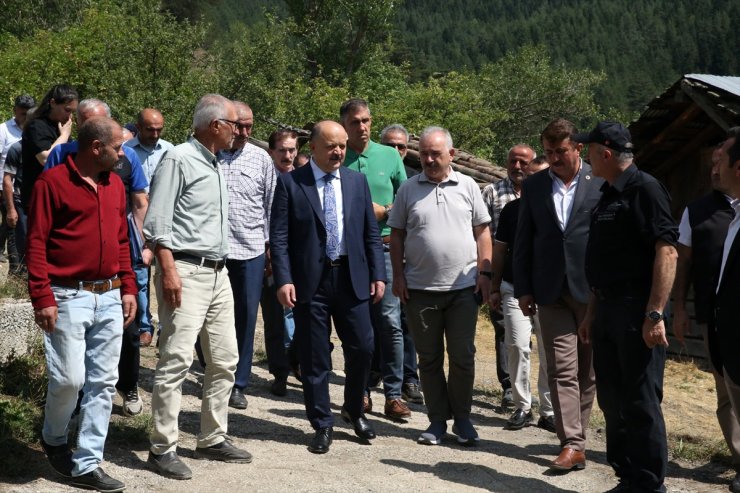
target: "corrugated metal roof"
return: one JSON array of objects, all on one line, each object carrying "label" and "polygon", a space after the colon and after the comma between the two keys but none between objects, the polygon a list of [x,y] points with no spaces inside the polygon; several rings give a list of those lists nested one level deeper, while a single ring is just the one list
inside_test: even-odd
[{"label": "corrugated metal roof", "polygon": [[740,77],[711,75],[707,74],[686,74],[685,78],[697,80],[740,97]]}]

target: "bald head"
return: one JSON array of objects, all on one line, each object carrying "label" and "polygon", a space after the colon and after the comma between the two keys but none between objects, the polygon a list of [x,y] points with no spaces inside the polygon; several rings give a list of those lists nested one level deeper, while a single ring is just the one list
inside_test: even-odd
[{"label": "bald head", "polygon": [[136,125],[138,131],[137,135],[140,143],[147,147],[151,148],[155,147],[163,131],[164,125],[164,120],[160,111],[154,108],[145,108],[139,112]]},{"label": "bald head", "polygon": [[343,126],[333,121],[326,120],[318,123],[312,128],[310,139],[310,145],[312,156],[318,167],[323,171],[327,173],[331,172],[337,169],[342,165],[345,155],[348,136]]}]

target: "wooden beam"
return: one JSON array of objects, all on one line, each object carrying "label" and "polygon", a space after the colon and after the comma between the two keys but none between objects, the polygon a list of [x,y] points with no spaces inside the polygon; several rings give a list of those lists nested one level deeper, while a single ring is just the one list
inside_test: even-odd
[{"label": "wooden beam", "polygon": [[637,154],[636,159],[638,162],[645,161],[649,161],[650,158],[658,149],[657,145],[664,141],[666,137],[674,133],[680,128],[700,114],[701,108],[696,104],[692,102],[686,109],[657,135]]},{"label": "wooden beam", "polygon": [[[672,157],[655,167],[650,167],[646,168],[641,166],[641,169],[649,170],[654,176],[660,176],[664,171],[669,170],[677,163],[684,159],[703,145],[707,141],[709,137],[717,131],[716,127],[710,124],[703,129],[684,145],[679,149],[672,150]],[[640,161],[636,163],[640,166]]]},{"label": "wooden beam", "polygon": [[732,126],[732,123],[727,121],[715,108],[716,105],[711,102],[707,97],[693,87],[691,83],[684,80],[681,83],[681,87],[708,116],[725,132]]}]

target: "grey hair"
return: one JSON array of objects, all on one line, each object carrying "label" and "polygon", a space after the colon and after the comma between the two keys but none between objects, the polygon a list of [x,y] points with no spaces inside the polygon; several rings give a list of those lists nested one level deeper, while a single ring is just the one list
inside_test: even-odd
[{"label": "grey hair", "polygon": [[634,158],[634,154],[628,151],[620,152],[612,149],[611,150],[614,157],[619,164],[628,164],[632,162]]},{"label": "grey hair", "polygon": [[451,135],[448,130],[442,127],[436,126],[428,126],[422,131],[418,141],[421,141],[433,134],[437,133],[441,133],[444,135],[446,143],[448,149],[454,149],[453,142]]},{"label": "grey hair", "polygon": [[205,94],[198,102],[195,108],[193,118],[193,130],[206,130],[212,121],[226,118],[227,114],[227,105],[232,104],[230,100],[218,94]]},{"label": "grey hair", "polygon": [[99,99],[95,98],[88,98],[83,100],[78,103],[77,112],[78,116],[84,114],[88,110],[98,107],[102,107],[105,112],[105,116],[109,118],[111,117],[111,111],[109,105],[103,101]]},{"label": "grey hair", "polygon": [[533,154],[533,159],[537,157],[537,154],[535,150],[528,144],[524,143],[519,143],[514,145],[509,149],[507,154],[510,154],[514,149],[519,148],[525,148],[531,150]]},{"label": "grey hair", "polygon": [[403,133],[408,142],[409,137],[409,133],[403,125],[399,124],[393,124],[386,127],[382,130],[380,135],[381,137],[381,142],[383,141],[388,133]]}]

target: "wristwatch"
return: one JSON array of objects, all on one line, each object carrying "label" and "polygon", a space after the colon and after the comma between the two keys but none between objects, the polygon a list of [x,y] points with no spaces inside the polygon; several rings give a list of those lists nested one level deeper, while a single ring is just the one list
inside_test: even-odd
[{"label": "wristwatch", "polygon": [[656,311],[651,311],[645,314],[646,318],[656,323],[662,320],[664,315],[660,312]]},{"label": "wristwatch", "polygon": [[492,272],[490,271],[479,271],[478,274],[482,276],[484,276],[490,279],[492,279]]}]

